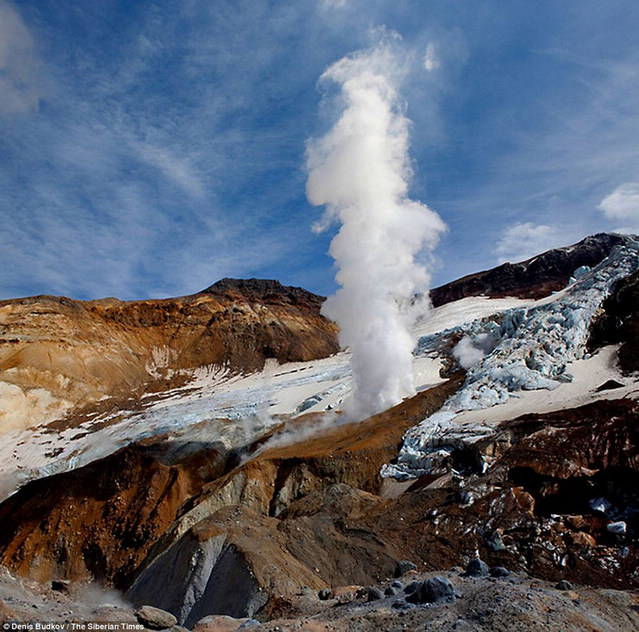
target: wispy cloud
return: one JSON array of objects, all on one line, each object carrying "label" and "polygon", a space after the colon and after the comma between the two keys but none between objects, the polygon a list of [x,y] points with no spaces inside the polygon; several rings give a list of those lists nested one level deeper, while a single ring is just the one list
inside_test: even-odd
[{"label": "wispy cloud", "polygon": [[43,88],[39,71],[39,60],[35,50],[33,37],[30,30],[12,4],[5,0],[0,0],[0,115],[7,115],[23,113],[35,110],[40,100]]},{"label": "wispy cloud", "polygon": [[338,8],[338,9],[343,7],[347,4],[347,0],[319,0],[320,6],[326,9],[334,9]]},{"label": "wispy cloud", "polygon": [[440,64],[438,57],[437,57],[434,43],[429,42],[427,46],[423,61],[423,65],[426,71],[431,72],[439,68]]},{"label": "wispy cloud", "polygon": [[195,197],[202,197],[204,191],[202,182],[196,173],[189,157],[179,157],[174,154],[166,147],[158,146],[154,146],[148,143],[133,141],[132,146],[143,160],[149,164],[155,167],[166,177],[180,186],[189,194]]}]

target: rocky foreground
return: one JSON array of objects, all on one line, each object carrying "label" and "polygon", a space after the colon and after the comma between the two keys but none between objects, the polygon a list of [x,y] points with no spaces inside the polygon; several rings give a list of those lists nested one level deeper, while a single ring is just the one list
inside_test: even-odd
[{"label": "rocky foreground", "polygon": [[[404,630],[416,632],[430,630],[473,632],[532,630],[550,632],[606,630],[612,632],[626,632],[639,629],[639,595],[621,591],[574,585],[564,580],[556,583],[535,579],[525,574],[514,574],[501,567],[489,568],[476,558],[465,571],[458,569],[436,573],[421,573],[410,569],[410,563],[400,564],[395,577],[371,586],[343,586],[316,592],[305,587],[296,594],[278,597],[270,606],[268,623],[247,617],[237,618],[226,615],[209,615],[195,622],[194,632],[233,632],[247,630],[270,632],[396,632]],[[90,584],[71,584],[56,582],[48,586],[19,579],[2,569],[0,573],[0,618],[8,629],[17,629],[28,622],[39,623],[42,629],[73,630],[82,624],[94,630],[183,630],[169,612],[147,606],[135,609],[114,590],[102,590]]]}]

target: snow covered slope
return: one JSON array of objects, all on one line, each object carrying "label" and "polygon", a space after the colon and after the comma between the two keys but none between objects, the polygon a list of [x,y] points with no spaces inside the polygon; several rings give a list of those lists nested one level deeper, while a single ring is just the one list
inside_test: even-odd
[{"label": "snow covered slope", "polygon": [[[239,447],[252,441],[283,419],[300,414],[335,410],[351,387],[350,352],[343,351],[331,357],[315,361],[280,364],[273,360],[268,362],[263,371],[242,375],[230,375],[216,368],[196,370],[187,386],[160,394],[149,394],[129,409],[116,408],[94,413],[68,424],[62,421],[49,425],[4,434],[0,449],[0,500],[5,498],[27,481],[76,468],[103,457],[130,443],[147,437],[169,433],[177,437],[202,431],[203,426],[209,436],[224,442],[230,447]],[[484,316],[532,303],[518,299],[488,299],[480,297],[461,300],[433,310],[432,319],[422,324],[419,333],[431,331],[433,327],[444,330],[470,324],[478,315]],[[415,387],[422,390],[443,380],[438,374],[442,364],[439,357],[426,349],[415,352],[414,367]]]}]

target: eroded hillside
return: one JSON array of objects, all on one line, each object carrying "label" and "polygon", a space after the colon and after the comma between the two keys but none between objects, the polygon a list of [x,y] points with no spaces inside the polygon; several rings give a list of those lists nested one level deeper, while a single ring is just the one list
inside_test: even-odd
[{"label": "eroded hillside", "polygon": [[79,406],[109,397],[125,397],[151,390],[165,390],[188,379],[188,371],[199,367],[216,366],[235,372],[260,370],[268,357],[280,362],[305,361],[328,356],[338,350],[335,326],[320,315],[321,298],[298,288],[286,287],[275,281],[239,281],[226,279],[195,295],[172,299],[135,301],[108,299],[84,302],[49,295],[0,302],[0,432],[50,421]]}]

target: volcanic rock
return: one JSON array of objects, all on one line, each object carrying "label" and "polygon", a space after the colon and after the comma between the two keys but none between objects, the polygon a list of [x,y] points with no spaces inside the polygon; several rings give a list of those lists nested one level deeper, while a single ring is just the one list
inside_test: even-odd
[{"label": "volcanic rock", "polygon": [[129,584],[131,576],[155,542],[175,519],[182,504],[209,480],[223,474],[229,456],[220,444],[203,446],[199,452],[189,453],[176,461],[171,451],[161,442],[131,445],[105,458],[73,471],[31,482],[0,506],[0,560],[23,575],[45,582],[60,577],[76,580],[96,577],[121,587]]},{"label": "volcanic rock", "polygon": [[[500,451],[484,446],[498,456],[487,475],[427,477],[406,485],[400,496],[385,497],[379,467],[398,446],[404,429],[443,400],[456,386],[450,381],[354,427],[338,426],[295,444],[263,449],[239,467],[223,460],[202,480],[200,460],[172,462],[162,450],[162,443],[134,446],[84,468],[30,484],[0,506],[2,560],[24,574],[42,580],[97,572],[129,591],[135,602],[163,607],[190,624],[209,614],[250,617],[277,595],[302,594],[305,586],[317,591],[327,586],[370,585],[394,575],[399,561],[413,559],[432,571],[457,565],[477,551],[492,566],[503,566],[556,581],[563,577],[602,586],[630,587],[638,585],[636,536],[629,537],[627,555],[609,547],[617,540],[605,530],[610,520],[591,509],[588,501],[605,494],[620,512],[628,512],[629,533],[637,533],[636,516],[637,462],[636,403],[630,400],[607,401],[557,413],[530,415],[502,424],[495,441]],[[287,504],[275,516],[273,500],[292,479]],[[469,507],[461,503],[462,491],[474,490],[477,500]],[[500,533],[501,547],[488,545],[485,533]],[[187,596],[207,595],[196,604]],[[239,585],[219,578],[237,576]]]},{"label": "volcanic rock", "polygon": [[605,382],[598,387],[597,386],[596,392],[599,392],[621,388],[625,385],[613,379],[612,379]]},{"label": "volcanic rock", "polygon": [[333,596],[333,591],[330,589],[325,587],[325,588],[320,589],[318,592],[318,597],[320,600],[324,600],[324,601],[332,598]]},{"label": "volcanic rock", "polygon": [[163,610],[151,606],[145,605],[135,611],[135,615],[140,623],[141,623],[146,627],[155,630],[163,630],[176,625],[177,619],[171,614]]},{"label": "volcanic rock", "polygon": [[556,589],[564,591],[569,591],[573,590],[573,586],[569,581],[562,579],[555,586]]},{"label": "volcanic rock", "polygon": [[376,587],[372,587],[368,589],[367,597],[367,601],[371,602],[379,600],[384,598],[384,592]]},{"label": "volcanic rock", "polygon": [[[156,557],[199,521],[223,507],[242,504],[261,515],[274,515],[275,499],[282,498],[281,489],[289,489],[286,510],[294,518],[296,512],[307,515],[346,502],[341,490],[332,501],[329,492],[335,484],[344,483],[373,493],[381,490],[380,466],[394,456],[404,431],[418,418],[437,408],[459,383],[459,378],[423,393],[394,409],[353,426],[338,426],[301,443],[265,451],[242,466],[233,469],[232,455],[219,444],[207,444],[184,451],[163,443],[162,438],[129,446],[110,456],[73,471],[29,483],[0,506],[0,561],[22,574],[44,582],[54,578],[81,579],[93,576],[127,589],[147,556]],[[337,566],[326,570],[324,582],[311,571],[308,583],[304,574],[294,588],[305,584],[322,588],[329,581],[331,585],[370,584],[374,572],[366,570],[356,577],[337,571]],[[300,552],[310,568],[332,562],[319,547]],[[372,502],[371,495],[353,490],[352,507]],[[397,560],[381,555],[386,574],[392,575]],[[303,525],[310,538],[316,537],[310,526]],[[354,569],[363,565],[347,556]],[[295,532],[290,532],[291,541],[295,543]],[[292,508],[298,498],[302,503]]]},{"label": "volcanic rock", "polygon": [[480,577],[485,576],[489,574],[489,568],[487,564],[482,560],[478,558],[473,558],[468,564],[466,568],[465,574],[470,577]]},{"label": "volcanic rock", "polygon": [[400,577],[411,571],[417,570],[417,566],[413,562],[406,560],[400,560],[397,564],[395,575],[396,577]]},{"label": "volcanic rock", "polygon": [[502,297],[507,296],[538,299],[562,289],[567,285],[575,270],[583,266],[593,267],[607,257],[615,246],[623,242],[625,238],[621,235],[601,233],[584,239],[569,247],[551,250],[519,263],[505,263],[493,269],[466,276],[460,279],[433,289],[430,294],[432,302],[435,307],[467,297],[476,296]]},{"label": "volcanic rock", "polygon": [[620,367],[624,372],[629,373],[639,369],[639,271],[618,282],[611,295],[604,301],[602,313],[591,328],[590,338],[588,344],[589,348],[593,350],[608,344],[622,343],[618,353]]},{"label": "volcanic rock", "polygon": [[67,580],[51,580],[51,590],[61,592],[68,592],[71,581]]},{"label": "volcanic rock", "polygon": [[450,601],[455,599],[455,590],[453,585],[446,577],[436,576],[420,582],[415,588],[406,598],[406,601],[413,603],[434,603],[442,601]]}]

